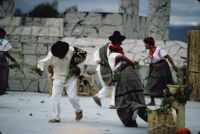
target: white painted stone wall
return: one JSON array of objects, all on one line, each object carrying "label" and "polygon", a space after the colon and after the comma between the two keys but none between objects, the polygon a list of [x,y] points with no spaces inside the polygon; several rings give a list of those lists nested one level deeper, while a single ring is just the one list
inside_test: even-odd
[{"label": "white painted stone wall", "polygon": [[139,0],[120,0],[119,5],[119,13],[121,13],[130,14],[138,16],[139,14]]},{"label": "white painted stone wall", "polygon": [[148,35],[154,37],[155,39],[168,40],[169,38],[169,33],[170,15],[170,8],[171,0],[149,0],[149,4],[148,19],[148,24],[149,28]]},{"label": "white painted stone wall", "polygon": [[69,12],[65,14],[64,21],[64,36],[71,37],[76,37],[80,38],[84,37],[97,38],[105,38],[109,36],[116,30],[120,31],[123,34],[128,38],[133,39],[142,39],[148,36],[148,26],[147,17],[138,16],[129,14],[108,13],[99,13],[79,12]]},{"label": "white painted stone wall", "polygon": [[0,0],[0,17],[11,16],[13,16],[14,12],[14,0]]}]

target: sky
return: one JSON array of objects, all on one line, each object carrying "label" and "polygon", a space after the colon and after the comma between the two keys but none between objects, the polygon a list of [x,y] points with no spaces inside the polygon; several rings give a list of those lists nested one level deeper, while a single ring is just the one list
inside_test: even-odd
[{"label": "sky", "polygon": [[[196,0],[171,0],[171,6],[170,21],[170,25],[194,25],[194,26],[200,23],[200,3]],[[88,11],[95,12],[106,12],[117,13],[119,8],[119,0],[57,0],[58,4],[58,11],[61,12],[70,7],[75,5],[77,6],[79,11],[88,12]],[[23,13],[27,13],[40,3],[47,2],[51,2],[54,0],[15,0],[15,9],[20,8]],[[148,0],[140,0],[139,13],[140,16],[147,16],[148,14]]]}]

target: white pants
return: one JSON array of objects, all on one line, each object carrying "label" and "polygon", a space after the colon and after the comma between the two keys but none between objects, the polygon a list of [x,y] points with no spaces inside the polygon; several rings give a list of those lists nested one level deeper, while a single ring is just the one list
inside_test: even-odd
[{"label": "white pants", "polygon": [[101,83],[102,87],[102,88],[96,95],[101,99],[105,98],[110,91],[112,90],[112,97],[110,105],[115,105],[115,94],[116,86],[107,86],[103,80],[101,75],[100,71],[96,71],[98,72],[99,79]]},{"label": "white pants", "polygon": [[53,119],[55,119],[59,120],[60,118],[60,111],[61,113],[60,106],[60,102],[62,94],[62,91],[65,86],[66,88],[66,90],[69,100],[73,107],[75,111],[76,112],[80,112],[81,110],[79,103],[79,99],[77,95],[77,78],[73,78],[67,81],[69,82],[65,83],[64,81],[55,79],[54,78],[53,85],[51,100],[53,109]]}]

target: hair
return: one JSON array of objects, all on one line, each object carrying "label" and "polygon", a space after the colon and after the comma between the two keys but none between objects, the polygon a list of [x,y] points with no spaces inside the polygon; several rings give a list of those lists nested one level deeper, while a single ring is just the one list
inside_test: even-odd
[{"label": "hair", "polygon": [[155,45],[155,42],[153,37],[147,37],[143,40],[145,44],[154,45]]},{"label": "hair", "polygon": [[67,53],[69,49],[69,44],[65,42],[59,41],[57,41],[51,48],[51,52],[54,56],[62,59],[63,58],[64,58]]},{"label": "hair", "polygon": [[4,29],[0,28],[0,38],[4,38],[5,34],[6,36],[6,31]]}]

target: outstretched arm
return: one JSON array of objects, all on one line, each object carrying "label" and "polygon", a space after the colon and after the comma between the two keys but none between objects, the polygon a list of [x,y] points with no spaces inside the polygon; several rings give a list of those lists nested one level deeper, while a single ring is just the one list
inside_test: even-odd
[{"label": "outstretched arm", "polygon": [[166,57],[172,66],[174,70],[174,71],[178,72],[178,69],[174,63],[172,59],[169,55],[164,56]]},{"label": "outstretched arm", "polygon": [[4,53],[6,56],[7,57],[13,62],[16,62],[15,58],[14,58],[10,55],[8,51],[4,52]]},{"label": "outstretched arm", "polygon": [[116,63],[117,63],[122,60],[134,65],[138,63],[137,62],[133,60],[131,60],[127,57],[123,55],[120,55],[116,56]]}]

